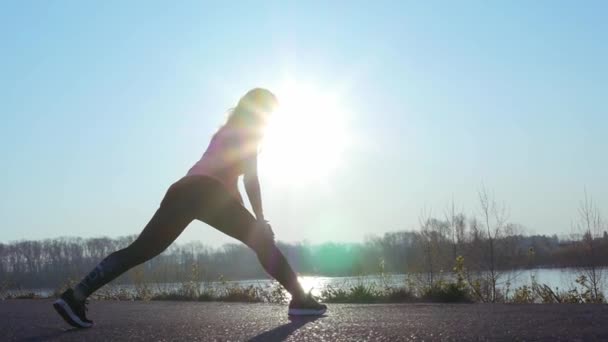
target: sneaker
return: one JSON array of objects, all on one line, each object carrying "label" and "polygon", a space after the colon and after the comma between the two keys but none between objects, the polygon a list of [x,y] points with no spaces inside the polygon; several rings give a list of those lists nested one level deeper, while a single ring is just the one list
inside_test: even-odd
[{"label": "sneaker", "polygon": [[319,303],[309,294],[302,299],[298,300],[292,299],[289,305],[288,315],[295,316],[317,316],[322,315],[327,311],[327,306]]},{"label": "sneaker", "polygon": [[53,304],[54,308],[65,321],[72,326],[79,328],[89,328],[93,326],[93,322],[87,319],[85,313],[87,309],[86,306],[86,301],[79,301],[74,298],[74,294],[72,289],[67,289]]}]

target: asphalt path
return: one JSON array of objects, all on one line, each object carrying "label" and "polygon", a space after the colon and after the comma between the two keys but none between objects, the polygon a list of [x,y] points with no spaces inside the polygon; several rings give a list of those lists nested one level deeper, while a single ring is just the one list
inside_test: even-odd
[{"label": "asphalt path", "polygon": [[95,320],[95,327],[88,329],[72,329],[54,311],[50,300],[0,300],[0,341],[32,341],[47,340],[70,341],[436,341],[608,341],[608,305],[578,305],[572,304],[538,305],[472,304],[331,304],[326,315],[315,319],[288,319],[286,306],[273,304],[247,304],[241,303],[97,301],[89,305],[89,318]]}]

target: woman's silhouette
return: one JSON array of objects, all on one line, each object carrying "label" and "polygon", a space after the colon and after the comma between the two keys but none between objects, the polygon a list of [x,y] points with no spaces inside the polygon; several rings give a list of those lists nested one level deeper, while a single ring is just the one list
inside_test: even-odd
[{"label": "woman's silhouette", "polygon": [[[54,304],[55,309],[70,325],[82,328],[91,327],[94,323],[86,318],[85,299],[95,291],[131,268],[148,260],[164,251],[194,219],[205,222],[220,231],[241,241],[254,250],[263,268],[293,296],[287,312],[291,315],[322,315],[326,310],[326,306],[318,303],[301,288],[296,275],[275,243],[273,233],[263,214],[259,180],[257,174],[257,156],[265,125],[277,103],[276,96],[266,89],[256,88],[245,94],[231,112],[225,124],[216,132],[202,157],[185,176],[170,186],[157,211],[136,240],[126,248],[110,254],[87,275],[74,289],[67,289]],[[255,217],[245,208],[237,186],[239,175],[243,175],[243,182]]]}]

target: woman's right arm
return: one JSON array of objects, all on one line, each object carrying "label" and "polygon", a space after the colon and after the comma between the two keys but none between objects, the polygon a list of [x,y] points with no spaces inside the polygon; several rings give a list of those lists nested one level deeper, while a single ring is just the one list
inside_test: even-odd
[{"label": "woman's right arm", "polygon": [[258,221],[265,221],[263,210],[261,195],[261,190],[258,176],[257,163],[257,154],[248,160],[247,160],[245,173],[244,174],[243,180],[246,192],[252,207],[252,209]]}]

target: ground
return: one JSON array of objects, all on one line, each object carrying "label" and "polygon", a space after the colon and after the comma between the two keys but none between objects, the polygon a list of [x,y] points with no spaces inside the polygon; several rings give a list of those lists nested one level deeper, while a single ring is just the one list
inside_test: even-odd
[{"label": "ground", "polygon": [[433,340],[454,341],[608,341],[608,305],[568,305],[446,304],[332,304],[325,316],[315,319],[288,319],[286,306],[273,304],[217,303],[191,302],[142,302],[100,301],[91,303],[88,317],[95,321],[95,327],[81,330],[69,328],[53,310],[50,300],[0,300],[0,341],[28,341],[49,340],[72,341],[302,341],[425,341]]}]

